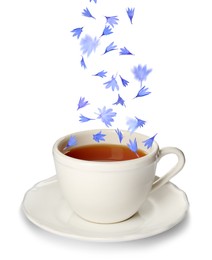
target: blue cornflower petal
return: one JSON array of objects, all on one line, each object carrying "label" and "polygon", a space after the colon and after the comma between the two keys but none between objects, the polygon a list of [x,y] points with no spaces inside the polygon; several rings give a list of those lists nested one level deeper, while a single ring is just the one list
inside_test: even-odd
[{"label": "blue cornflower petal", "polygon": [[124,79],[119,75],[122,82],[122,84],[125,88],[129,83],[129,81],[125,80],[127,79]]},{"label": "blue cornflower petal", "polygon": [[92,15],[87,7],[85,7],[87,8],[83,10],[82,15],[89,18],[94,18],[95,19],[94,15],[93,17]]},{"label": "blue cornflower petal", "polygon": [[112,104],[114,105],[118,105],[119,104],[123,106],[125,106],[125,101],[124,101],[122,97],[121,99],[121,97],[118,93],[118,100],[114,103]]},{"label": "blue cornflower petal", "polygon": [[83,54],[87,54],[88,57],[93,51],[94,53],[96,49],[99,44],[99,40],[95,37],[95,38],[90,37],[92,36],[86,35],[85,37],[81,39],[80,43],[81,49],[83,53]]},{"label": "blue cornflower petal", "polygon": [[85,101],[85,97],[80,97],[80,99],[78,103],[78,107],[77,110],[78,110],[90,104],[89,103],[88,101]]},{"label": "blue cornflower petal", "polygon": [[130,140],[129,139],[129,144],[127,144],[127,145],[131,151],[134,151],[132,152],[137,153],[138,149],[137,145],[137,141],[135,137],[134,141]]},{"label": "blue cornflower petal", "polygon": [[99,72],[92,76],[97,76],[102,77],[100,78],[106,77],[107,71],[106,71],[103,70]]},{"label": "blue cornflower petal", "polygon": [[112,28],[109,26],[105,26],[105,27],[101,36],[108,35],[113,33]]},{"label": "blue cornflower petal", "polygon": [[[93,0],[96,4],[97,2],[97,0]],[[91,3],[93,1],[91,0],[90,0]]]},{"label": "blue cornflower petal", "polygon": [[108,109],[106,109],[105,105],[102,109],[98,108],[99,112],[99,114],[97,113],[98,116],[97,119],[101,119],[101,120],[107,127],[111,126],[111,123],[114,122],[113,116],[114,117],[115,117],[117,113],[112,111],[114,110],[110,108]]},{"label": "blue cornflower petal", "polygon": [[124,48],[120,48],[120,50],[119,54],[122,55],[133,55],[125,46]]},{"label": "blue cornflower petal", "polygon": [[127,120],[128,130],[129,131],[131,132],[129,133],[133,133],[137,128],[142,127],[145,125],[146,121],[143,120],[136,117],[134,118],[130,118]]},{"label": "blue cornflower petal", "polygon": [[121,131],[118,129],[116,129],[115,132],[117,133],[119,140],[120,144],[121,143],[123,139],[123,135]]},{"label": "blue cornflower petal", "polygon": [[125,11],[127,11],[127,14],[130,20],[131,24],[132,24],[132,20],[134,16],[134,14],[135,8],[129,8]]},{"label": "blue cornflower petal", "polygon": [[144,86],[144,87],[141,88],[138,93],[136,97],[134,98],[141,97],[151,94],[149,93],[152,93],[148,91],[149,89]]},{"label": "blue cornflower petal", "polygon": [[87,67],[85,63],[83,55],[82,58],[80,62],[82,68],[83,67],[85,70]]},{"label": "blue cornflower petal", "polygon": [[143,120],[136,117],[135,117],[137,121],[137,126],[139,127],[143,127],[145,125],[146,121]]},{"label": "blue cornflower petal", "polygon": [[104,133],[103,135],[101,131],[99,132],[98,133],[93,135],[93,140],[97,142],[104,141],[105,141],[104,137],[106,136]]},{"label": "blue cornflower petal", "polygon": [[83,123],[86,122],[91,121],[89,120],[94,120],[94,119],[86,117],[81,114],[80,116],[80,120],[79,121]]},{"label": "blue cornflower petal", "polygon": [[132,71],[136,80],[140,81],[141,83],[147,79],[147,77],[152,70],[153,69],[147,69],[147,66],[146,65],[142,67],[140,64],[136,67],[137,66],[135,66]]},{"label": "blue cornflower petal", "polygon": [[142,142],[145,144],[143,145],[147,147],[147,149],[151,148],[153,144],[155,138],[157,134],[154,135],[154,136]]},{"label": "blue cornflower petal", "polygon": [[76,137],[71,135],[69,139],[65,148],[72,147],[70,146],[75,146],[77,143]]},{"label": "blue cornflower petal", "polygon": [[113,42],[107,46],[104,53],[102,54],[105,54],[111,51],[116,50],[117,50],[117,45],[114,45],[114,42]]},{"label": "blue cornflower petal", "polygon": [[71,31],[73,33],[73,37],[75,37],[75,36],[79,39],[80,36],[83,30],[83,27],[79,27],[81,28],[76,28]]},{"label": "blue cornflower petal", "polygon": [[119,90],[119,88],[118,84],[116,80],[116,77],[112,76],[111,80],[104,83],[105,86],[106,84],[105,88],[107,89],[111,87],[112,91],[116,90],[115,89]]},{"label": "blue cornflower petal", "polygon": [[111,16],[109,17],[105,16],[106,20],[106,21],[110,26],[114,28],[114,26],[118,24],[119,18],[118,20],[117,16]]},{"label": "blue cornflower petal", "polygon": [[128,130],[129,131],[132,133],[137,129],[137,119],[135,118],[130,118],[127,120]]}]

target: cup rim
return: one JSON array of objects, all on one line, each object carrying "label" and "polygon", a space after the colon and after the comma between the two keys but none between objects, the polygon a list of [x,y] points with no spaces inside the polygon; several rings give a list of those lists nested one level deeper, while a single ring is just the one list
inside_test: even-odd
[{"label": "cup rim", "polygon": [[[70,164],[74,165],[80,163],[82,167],[84,165],[87,167],[96,165],[97,166],[103,165],[108,167],[115,167],[127,165],[128,166],[132,166],[143,163],[148,164],[152,163],[156,161],[159,155],[159,146],[156,141],[154,141],[152,146],[149,150],[148,148],[144,147],[145,149],[140,148],[146,152],[148,153],[145,156],[133,159],[127,160],[110,162],[106,162],[92,161],[79,159],[67,156],[59,149],[59,146],[67,142],[69,139],[71,135],[82,135],[87,133],[91,134],[96,132],[99,131],[110,133],[115,131],[115,129],[93,129],[89,130],[86,130],[74,132],[70,134],[64,136],[58,139],[53,146],[53,156],[58,160],[63,162],[63,164]],[[136,136],[140,136],[144,140],[148,139],[149,137],[141,133],[136,132],[132,134],[131,133],[132,139]],[[127,132],[129,135],[129,131],[125,130],[121,130],[123,134]]]}]

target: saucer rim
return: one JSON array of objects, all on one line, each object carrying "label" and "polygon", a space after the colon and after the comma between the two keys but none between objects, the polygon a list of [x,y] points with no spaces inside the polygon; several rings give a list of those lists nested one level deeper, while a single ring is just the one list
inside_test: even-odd
[{"label": "saucer rim", "polygon": [[[80,241],[101,242],[121,242],[132,241],[146,238],[158,235],[167,231],[179,224],[185,218],[188,213],[188,212],[190,205],[187,194],[181,189],[176,185],[169,181],[169,182],[165,184],[170,186],[179,192],[180,192],[185,203],[184,212],[177,220],[170,224],[166,226],[160,227],[157,228],[152,230],[152,232],[148,232],[148,234],[144,233],[132,234],[120,237],[94,237],[84,236],[66,232],[62,232],[46,225],[41,223],[40,221],[34,218],[31,215],[28,211],[24,204],[27,196],[32,190],[36,190],[44,186],[49,185],[52,183],[58,182],[56,175],[38,182],[31,187],[31,188],[27,190],[22,201],[21,205],[21,209],[28,220],[36,226],[50,233],[63,237],[80,240]],[[110,225],[115,225],[118,223],[113,223],[115,224],[107,224]],[[158,178],[157,175],[156,178]]]}]

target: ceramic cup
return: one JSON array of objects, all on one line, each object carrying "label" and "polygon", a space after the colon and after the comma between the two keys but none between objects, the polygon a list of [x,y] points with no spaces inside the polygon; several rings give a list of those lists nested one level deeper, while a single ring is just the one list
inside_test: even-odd
[{"label": "ceramic cup", "polygon": [[[146,152],[146,156],[130,160],[111,162],[88,161],[69,157],[63,153],[70,136],[66,136],[56,141],[53,147],[53,153],[58,181],[61,192],[67,202],[73,211],[82,218],[89,221],[99,223],[114,223],[126,220],[135,214],[142,206],[149,194],[165,184],[183,168],[185,161],[184,153],[175,147],[168,147],[160,149],[155,140],[151,148],[147,149],[144,145],[143,141],[149,138],[139,133],[135,133],[131,134],[127,131],[123,131],[123,137],[122,144],[127,144],[131,140],[137,139],[138,148]],[[155,181],[156,166],[160,159],[167,154],[175,154],[178,160],[171,170]],[[71,134],[77,138],[77,146],[93,144],[97,144],[92,138],[99,130],[90,130]],[[115,131],[111,129],[106,129],[101,132],[106,135],[104,143],[111,144],[120,144],[119,140]]]}]

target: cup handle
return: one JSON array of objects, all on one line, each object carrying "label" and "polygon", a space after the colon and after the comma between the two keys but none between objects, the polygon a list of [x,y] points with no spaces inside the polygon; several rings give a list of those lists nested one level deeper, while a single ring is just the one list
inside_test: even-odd
[{"label": "cup handle", "polygon": [[166,148],[162,148],[159,152],[158,162],[159,162],[161,158],[168,154],[175,154],[178,158],[178,160],[175,166],[171,169],[164,175],[161,177],[160,177],[153,183],[151,191],[152,192],[156,190],[165,184],[179,172],[183,167],[185,163],[185,157],[182,151],[177,148],[173,147],[164,147]]}]

